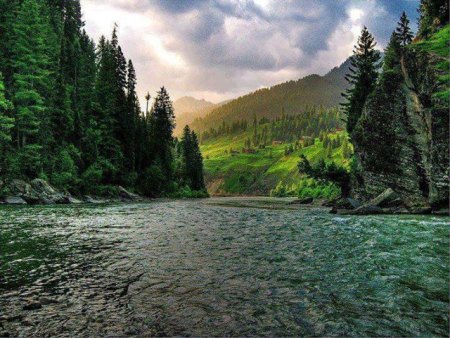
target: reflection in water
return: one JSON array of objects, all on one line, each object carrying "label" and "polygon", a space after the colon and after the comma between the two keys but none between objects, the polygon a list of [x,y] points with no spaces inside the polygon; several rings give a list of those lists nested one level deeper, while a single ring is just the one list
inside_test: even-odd
[{"label": "reflection in water", "polygon": [[0,215],[0,333],[8,332],[13,337],[31,337],[174,336],[425,336],[448,336],[448,270],[448,219],[422,216],[383,216],[355,217],[330,215],[325,209],[289,207],[279,200],[211,199],[200,201],[178,201],[128,205],[35,207],[1,207]]}]

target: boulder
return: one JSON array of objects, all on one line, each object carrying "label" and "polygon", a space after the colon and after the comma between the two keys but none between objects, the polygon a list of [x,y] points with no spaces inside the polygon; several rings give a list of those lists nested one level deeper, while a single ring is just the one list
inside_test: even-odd
[{"label": "boulder", "polygon": [[289,202],[288,205],[294,205],[298,204],[302,205],[309,204],[313,203],[314,199],[312,198],[302,198],[304,199],[299,199]]},{"label": "boulder", "polygon": [[350,215],[369,215],[384,214],[384,210],[379,207],[371,204],[365,204],[353,210],[351,210],[345,213],[345,214]]},{"label": "boulder", "polygon": [[5,203],[11,205],[25,205],[28,203],[25,200],[20,197],[16,196],[8,196],[10,197],[6,197],[4,200]]},{"label": "boulder", "polygon": [[19,179],[13,179],[13,180],[9,182],[8,187],[10,191],[13,195],[19,196],[28,195],[32,193],[32,189],[31,185],[24,181]]},{"label": "boulder", "polygon": [[45,195],[52,195],[56,194],[56,191],[55,190],[49,183],[42,179],[35,179],[30,182],[31,187],[32,187],[37,193]]},{"label": "boulder", "polygon": [[344,198],[339,200],[332,206],[337,209],[342,209],[353,210],[363,205],[363,203],[355,199],[349,198]]},{"label": "boulder", "polygon": [[[354,210],[362,206],[364,204],[363,203],[355,199],[349,198],[344,198],[336,201],[332,207],[330,213],[337,214],[341,214],[345,212],[345,210]],[[343,210],[342,212],[339,210]]]},{"label": "boulder", "polygon": [[121,186],[120,185],[118,191],[119,197],[120,199],[130,201],[137,201],[141,198],[136,194],[134,194],[129,192],[124,188]]},{"label": "boulder", "polygon": [[63,195],[63,194],[56,191],[49,183],[44,180],[40,179],[35,179],[29,183],[33,189],[39,197],[43,204],[69,204],[68,197]]},{"label": "boulder", "polygon": [[395,191],[390,188],[389,188],[375,198],[370,201],[370,204],[373,205],[377,206],[381,208],[394,208],[403,205],[403,201]]},{"label": "boulder", "polygon": [[19,179],[14,179],[8,183],[8,187],[12,195],[16,196],[21,198],[29,204],[38,204],[41,202],[39,197],[37,193],[35,192],[31,186],[31,185],[24,181]]}]

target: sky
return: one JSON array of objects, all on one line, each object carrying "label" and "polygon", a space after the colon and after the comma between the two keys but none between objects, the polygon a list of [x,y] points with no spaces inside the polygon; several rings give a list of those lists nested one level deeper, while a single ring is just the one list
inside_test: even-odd
[{"label": "sky", "polygon": [[353,47],[363,26],[367,26],[378,43],[378,48],[384,48],[402,12],[406,11],[411,20],[413,29],[417,28],[417,10],[420,0],[81,0],[86,30],[96,42],[102,34],[109,37],[116,22],[118,26],[119,40],[126,57],[132,60],[136,68],[138,80],[138,93],[142,102],[145,95],[149,90],[153,98],[160,86],[165,86],[174,100],[183,96],[192,96],[198,99],[205,99],[215,103],[240,96],[258,89],[291,80],[295,80],[314,73],[322,75],[343,62],[352,54]]}]

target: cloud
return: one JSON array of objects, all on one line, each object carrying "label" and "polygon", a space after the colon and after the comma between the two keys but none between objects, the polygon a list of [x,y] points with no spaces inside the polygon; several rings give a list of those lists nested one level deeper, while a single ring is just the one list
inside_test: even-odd
[{"label": "cloud", "polygon": [[322,74],[344,61],[350,54],[362,26],[367,25],[381,47],[385,46],[398,18],[403,10],[413,16],[419,1],[355,0],[313,1],[309,0],[192,0],[188,1],[172,0],[82,0],[87,31],[97,40],[102,34],[109,35],[115,22],[119,25],[119,38],[126,55],[134,61],[137,70],[139,95],[143,97],[148,90],[154,93],[159,86],[165,85],[174,98],[185,95],[208,99],[216,102],[241,95],[258,88],[316,73]]}]

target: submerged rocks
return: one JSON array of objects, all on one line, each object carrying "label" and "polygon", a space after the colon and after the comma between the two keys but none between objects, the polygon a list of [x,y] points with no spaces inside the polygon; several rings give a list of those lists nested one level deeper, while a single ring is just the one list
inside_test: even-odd
[{"label": "submerged rocks", "polygon": [[34,310],[42,308],[42,304],[40,302],[32,300],[29,300],[25,306],[23,306],[23,310]]},{"label": "submerged rocks", "polygon": [[330,213],[345,215],[365,215],[388,214],[428,214],[432,213],[432,208],[426,203],[410,205],[404,202],[398,194],[393,189],[388,188],[376,197],[364,204],[360,201],[349,198],[339,200],[334,203]]},{"label": "submerged rocks", "polygon": [[50,298],[46,297],[42,297],[39,299],[39,303],[42,305],[55,304],[59,302],[55,299]]},{"label": "submerged rocks", "polygon": [[289,202],[288,205],[304,205],[313,203],[314,199],[312,198],[301,198],[303,199],[299,199]]},{"label": "submerged rocks", "polygon": [[362,206],[364,204],[363,203],[355,199],[349,198],[342,198],[344,199],[339,199],[335,201],[334,202],[331,206],[332,206],[332,210],[329,212],[336,214],[342,212],[339,210],[353,210],[358,208]]},{"label": "submerged rocks", "polygon": [[116,202],[120,201],[125,202],[133,202],[145,200],[143,198],[136,194],[130,192],[120,186],[118,188],[118,196],[113,199],[107,199],[100,197],[84,196],[81,200],[70,195],[70,193],[57,191],[55,188],[46,181],[42,179],[35,179],[28,183],[22,180],[14,179],[8,183],[7,187],[11,195],[0,201],[0,203],[15,205],[22,205],[29,204],[33,205],[37,204],[41,205],[64,204],[101,203]]},{"label": "submerged rocks", "polygon": [[353,210],[351,210],[344,214],[353,215],[370,215],[383,214],[385,213],[382,208],[379,207],[375,205],[369,204],[365,204],[367,205],[363,205]]},{"label": "submerged rocks", "polygon": [[97,197],[93,197],[89,195],[85,195],[83,199],[84,202],[90,204],[99,204],[108,202],[107,200],[98,198]]}]

